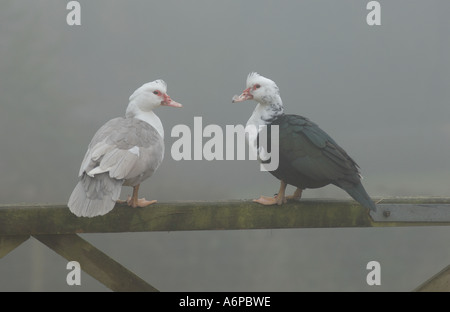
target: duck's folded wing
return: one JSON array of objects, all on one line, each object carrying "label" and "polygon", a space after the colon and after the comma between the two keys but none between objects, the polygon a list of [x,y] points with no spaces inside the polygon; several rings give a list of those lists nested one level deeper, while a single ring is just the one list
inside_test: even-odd
[{"label": "duck's folded wing", "polygon": [[101,127],[94,136],[88,148],[80,168],[79,174],[80,178],[84,173],[92,177],[98,174],[108,172],[110,177],[120,180],[133,178],[142,174],[147,170],[158,167],[162,160],[164,149],[163,141],[160,135],[152,126],[145,122],[134,118],[117,118],[111,120]]},{"label": "duck's folded wing", "polygon": [[315,124],[306,118],[296,115],[286,115],[273,123],[279,125],[279,148],[280,158],[290,163],[291,168],[295,168],[300,173],[314,180],[335,181],[343,179],[353,183],[359,183],[359,169],[356,163],[329,135]]}]

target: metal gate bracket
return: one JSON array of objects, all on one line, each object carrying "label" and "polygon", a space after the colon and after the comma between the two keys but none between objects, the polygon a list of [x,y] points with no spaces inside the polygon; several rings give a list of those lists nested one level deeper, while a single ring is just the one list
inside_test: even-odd
[{"label": "metal gate bracket", "polygon": [[374,221],[379,222],[450,222],[450,204],[378,204],[376,212],[371,211],[370,215]]}]

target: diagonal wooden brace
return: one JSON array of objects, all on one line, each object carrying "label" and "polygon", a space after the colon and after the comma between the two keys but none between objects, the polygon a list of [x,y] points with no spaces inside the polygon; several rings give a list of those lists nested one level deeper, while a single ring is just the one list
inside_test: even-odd
[{"label": "diagonal wooden brace", "polygon": [[51,234],[47,235],[32,235],[38,240],[69,261],[78,261],[82,270],[87,273],[113,291],[128,292],[134,291],[135,292],[157,292],[158,290],[118,263],[76,234],[60,234],[56,235]]},{"label": "diagonal wooden brace", "polygon": [[0,236],[0,259],[2,258],[17,247],[27,240],[30,236],[31,235],[16,235],[12,236]]}]

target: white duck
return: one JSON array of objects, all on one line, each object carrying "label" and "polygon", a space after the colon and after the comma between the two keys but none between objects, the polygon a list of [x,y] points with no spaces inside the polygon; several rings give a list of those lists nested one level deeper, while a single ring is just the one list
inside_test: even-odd
[{"label": "white duck", "polygon": [[128,205],[134,207],[143,207],[155,203],[156,199],[149,201],[144,198],[138,199],[138,192],[140,184],[154,173],[162,162],[164,155],[164,131],[160,119],[152,110],[160,106],[182,107],[182,105],[172,100],[167,94],[167,84],[162,80],[156,80],[145,84],[136,90],[130,97],[125,117],[121,117],[110,120],[97,131],[89,145],[79,172],[80,180],[71,194],[68,205],[72,213],[78,216],[92,217],[106,214],[114,208],[116,202],[121,202],[119,198],[122,185],[133,187],[133,195],[127,199]]}]

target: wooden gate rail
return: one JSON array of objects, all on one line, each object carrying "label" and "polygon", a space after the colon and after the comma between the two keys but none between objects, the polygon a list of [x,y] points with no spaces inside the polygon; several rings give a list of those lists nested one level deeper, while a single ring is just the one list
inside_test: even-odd
[{"label": "wooden gate rail", "polygon": [[[291,202],[282,206],[262,206],[247,200],[215,202],[184,202],[162,203],[143,208],[131,208],[125,205],[117,204],[113,211],[104,216],[92,218],[79,218],[73,215],[65,205],[34,205],[28,204],[0,205],[0,259],[32,236],[56,252],[70,261],[78,261],[84,271],[114,291],[158,291],[156,289],[87,242],[76,234],[81,233],[106,233],[129,232],[222,230],[280,229],[295,228],[337,228],[354,227],[358,228],[373,227],[419,226],[450,226],[450,220],[429,222],[425,221],[390,221],[387,213],[386,220],[375,222],[366,210],[353,200],[305,200],[298,202]],[[413,207],[417,206],[444,209],[450,211],[450,198],[403,198],[384,200],[378,208],[385,205]],[[416,289],[420,291],[433,290],[443,290],[450,291],[450,269],[448,267]]]}]

